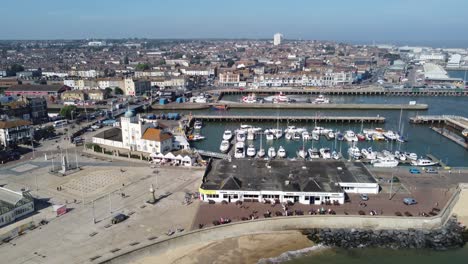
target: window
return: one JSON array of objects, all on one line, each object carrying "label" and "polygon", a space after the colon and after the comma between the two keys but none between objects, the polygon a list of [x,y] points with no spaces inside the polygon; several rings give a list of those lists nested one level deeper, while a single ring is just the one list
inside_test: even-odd
[{"label": "window", "polygon": [[244,198],[258,198],[258,195],[254,195],[246,194],[245,193]]},{"label": "window", "polygon": [[310,200],[310,197],[308,196],[303,197],[306,199],[304,200]]},{"label": "window", "polygon": [[279,199],[279,195],[262,195],[262,198],[274,198]]},{"label": "window", "polygon": [[330,196],[325,196],[324,199],[326,200],[330,200]]},{"label": "window", "polygon": [[219,195],[217,194],[207,194],[207,196],[206,194],[207,198],[219,198]]}]

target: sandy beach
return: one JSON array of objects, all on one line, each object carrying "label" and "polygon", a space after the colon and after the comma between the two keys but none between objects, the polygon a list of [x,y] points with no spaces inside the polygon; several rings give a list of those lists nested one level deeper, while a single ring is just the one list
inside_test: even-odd
[{"label": "sandy beach", "polygon": [[280,232],[242,236],[209,243],[202,244],[178,248],[167,252],[161,255],[146,257],[133,262],[133,264],[149,264],[164,263],[185,264],[220,263],[224,264],[251,263],[256,263],[262,258],[276,257],[287,251],[297,250],[309,247],[314,244],[298,231],[288,231],[286,232]]}]

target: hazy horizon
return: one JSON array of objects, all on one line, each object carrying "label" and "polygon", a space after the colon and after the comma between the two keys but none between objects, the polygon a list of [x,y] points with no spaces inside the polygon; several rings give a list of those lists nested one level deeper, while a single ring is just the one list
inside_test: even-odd
[{"label": "hazy horizon", "polygon": [[7,11],[0,18],[0,23],[7,25],[0,29],[0,39],[7,40],[100,39],[144,38],[155,39],[271,39],[274,33],[281,32],[286,39],[325,40],[364,44],[378,43],[404,45],[419,45],[445,47],[468,47],[468,36],[462,33],[468,28],[468,22],[464,13],[468,8],[468,1],[456,0],[415,0],[411,1],[395,0],[373,0],[347,1],[333,0],[322,2],[300,0],[284,1],[270,0],[223,2],[208,0],[192,1],[186,0],[174,1],[162,0],[150,2],[139,0],[130,2],[119,0],[102,0],[97,2],[86,0],[70,3],[57,0],[44,0],[39,3],[31,0],[19,0],[3,3],[2,7]]}]

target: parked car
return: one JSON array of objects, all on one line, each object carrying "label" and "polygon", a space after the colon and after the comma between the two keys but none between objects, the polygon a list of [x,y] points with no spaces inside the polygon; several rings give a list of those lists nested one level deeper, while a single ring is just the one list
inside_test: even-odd
[{"label": "parked car", "polygon": [[416,168],[413,168],[409,169],[409,172],[412,174],[419,174],[422,172],[418,169]]},{"label": "parked car", "polygon": [[404,198],[403,201],[404,204],[408,205],[412,205],[417,204],[417,201],[413,198]]},{"label": "parked car", "polygon": [[438,171],[436,169],[432,168],[428,168],[424,171],[427,173],[436,174],[438,174]]},{"label": "parked car", "polygon": [[368,195],[366,194],[361,194],[360,197],[362,201],[368,201],[369,199]]},{"label": "parked car", "polygon": [[94,124],[96,125],[92,125],[91,128],[96,130],[101,128],[102,126],[99,124]]},{"label": "parked car", "polygon": [[128,216],[124,214],[120,213],[116,215],[111,219],[111,223],[113,224],[117,224],[121,222],[122,222],[128,218]]}]

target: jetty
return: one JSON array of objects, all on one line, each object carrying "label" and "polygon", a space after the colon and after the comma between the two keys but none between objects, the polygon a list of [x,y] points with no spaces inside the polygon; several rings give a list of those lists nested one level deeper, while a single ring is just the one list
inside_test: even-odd
[{"label": "jetty", "polygon": [[333,116],[322,116],[318,115],[302,116],[285,116],[263,115],[197,115],[192,115],[190,120],[197,120],[211,122],[211,121],[218,122],[284,122],[313,122],[336,123],[385,123],[385,117],[377,116]]},{"label": "jetty", "polygon": [[227,101],[219,101],[216,103],[172,103],[164,105],[153,105],[152,110],[200,110],[207,109],[220,104],[224,105],[229,109],[302,109],[333,110],[426,110],[429,108],[427,104],[324,104],[302,103],[249,103],[251,104]]},{"label": "jetty", "polygon": [[209,151],[202,150],[196,149],[194,149],[194,152],[198,153],[199,155],[209,157],[222,159],[230,161],[232,159],[231,155],[227,154],[225,154]]},{"label": "jetty", "polygon": [[441,124],[443,123],[456,129],[461,131],[465,129],[468,129],[468,118],[462,116],[452,115],[418,115],[410,118],[410,123],[417,124],[436,124],[440,123]]},{"label": "jetty", "polygon": [[210,93],[218,95],[219,100],[225,95],[243,95],[251,93],[254,93],[260,96],[267,95],[267,96],[277,94],[281,92],[286,95],[354,95],[377,96],[468,96],[468,90],[459,88],[455,89],[440,89],[418,88],[388,89],[380,87],[354,88],[306,88],[308,87],[301,88],[295,87],[293,88],[284,87],[280,88],[269,88],[247,89],[231,88],[233,89],[225,89],[210,91]]}]

